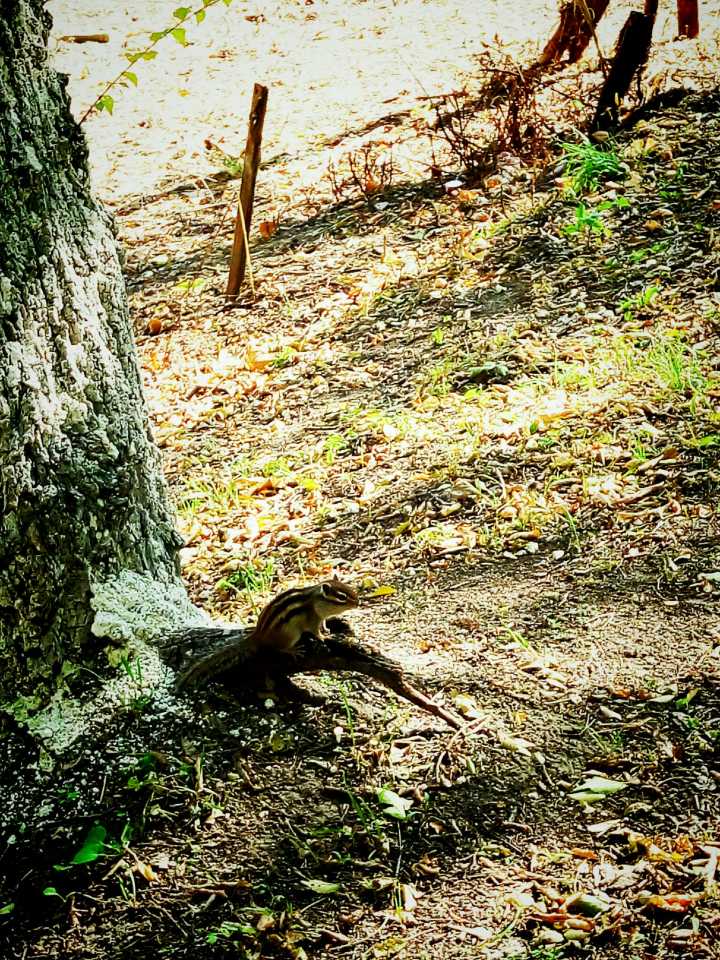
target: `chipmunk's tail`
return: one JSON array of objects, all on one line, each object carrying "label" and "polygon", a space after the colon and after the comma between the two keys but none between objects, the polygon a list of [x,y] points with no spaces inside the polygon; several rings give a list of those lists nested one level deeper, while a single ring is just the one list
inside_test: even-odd
[{"label": "chipmunk's tail", "polygon": [[218,634],[222,634],[224,638],[231,640],[212,653],[197,660],[193,663],[182,673],[177,682],[177,688],[182,690],[195,687],[211,680],[239,666],[254,653],[255,649],[252,630],[244,630],[236,628],[199,628],[207,631],[211,630],[219,640]]}]

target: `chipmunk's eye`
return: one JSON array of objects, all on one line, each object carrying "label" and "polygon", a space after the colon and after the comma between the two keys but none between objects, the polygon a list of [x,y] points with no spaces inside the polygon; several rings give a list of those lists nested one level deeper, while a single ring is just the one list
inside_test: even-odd
[{"label": "chipmunk's eye", "polygon": [[348,601],[348,592],[331,584],[322,584],[322,591],[324,598],[332,602],[345,603]]}]

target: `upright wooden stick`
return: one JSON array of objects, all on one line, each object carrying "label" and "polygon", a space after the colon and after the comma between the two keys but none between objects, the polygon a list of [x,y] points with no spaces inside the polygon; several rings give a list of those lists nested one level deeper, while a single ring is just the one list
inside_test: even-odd
[{"label": "upright wooden stick", "polygon": [[620,104],[630,88],[633,77],[641,74],[647,62],[650,49],[655,18],[657,12],[658,0],[645,0],[645,12],[631,11],[619,35],[610,71],[601,90],[595,115],[590,125],[590,132],[612,128],[618,121]]},{"label": "upright wooden stick", "polygon": [[692,38],[698,37],[699,31],[698,0],[678,0],[677,4],[678,18],[678,36]]},{"label": "upright wooden stick", "polygon": [[236,219],[233,245],[226,294],[228,298],[236,299],[242,282],[249,253],[248,244],[257,173],[260,161],[263,128],[267,104],[268,87],[255,83],[248,125],[248,132],[245,150],[240,195]]}]

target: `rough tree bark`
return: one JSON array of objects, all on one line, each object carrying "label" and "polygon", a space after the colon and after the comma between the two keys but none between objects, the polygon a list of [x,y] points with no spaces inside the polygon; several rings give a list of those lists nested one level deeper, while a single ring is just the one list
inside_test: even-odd
[{"label": "rough tree bark", "polygon": [[46,50],[50,21],[41,0],[4,0],[0,26],[0,446],[0,702],[31,693],[46,702],[63,666],[91,661],[99,643],[92,633],[99,591],[125,571],[180,589],[175,556],[179,545],[145,411],[124,286],[111,220],[91,196],[85,139],[70,113],[64,78],[48,68]]}]

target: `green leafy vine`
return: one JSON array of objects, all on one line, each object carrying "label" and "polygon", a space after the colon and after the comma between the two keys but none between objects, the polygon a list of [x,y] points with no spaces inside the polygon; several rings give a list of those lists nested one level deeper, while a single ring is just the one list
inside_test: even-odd
[{"label": "green leafy vine", "polygon": [[[178,7],[173,11],[174,23],[163,30],[154,32],[149,35],[149,43],[142,49],[124,54],[131,68],[140,61],[154,60],[157,55],[156,46],[169,35],[182,46],[187,46],[186,29],[185,24],[193,18],[198,25],[205,19],[207,10],[219,3],[229,7],[233,0],[202,0],[201,6],[195,8],[187,7]],[[138,77],[135,71],[126,67],[107,84],[82,116],[79,122],[83,123],[91,113],[105,111],[112,115],[115,101],[110,92],[117,86],[125,87],[138,85]]]}]

